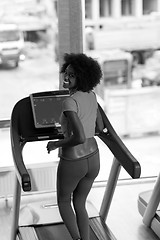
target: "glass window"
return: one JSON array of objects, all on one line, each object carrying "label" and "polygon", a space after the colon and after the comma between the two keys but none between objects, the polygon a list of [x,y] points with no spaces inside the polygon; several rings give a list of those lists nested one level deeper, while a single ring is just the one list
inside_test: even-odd
[{"label": "glass window", "polygon": [[[0,144],[0,148],[2,159],[0,166],[13,165],[10,146],[9,125],[9,121],[11,117],[11,114],[14,104],[22,98],[27,97],[32,93],[44,91],[51,91],[59,88],[59,75],[58,52],[58,39],[57,18],[55,13],[56,1],[54,1],[54,4],[48,5],[49,1],[43,1],[43,6],[40,1],[35,5],[35,1],[30,0],[26,1],[24,0],[24,4],[21,4],[21,8],[17,8],[18,12],[16,10],[16,5],[14,1],[14,7],[8,0],[8,6],[0,1],[0,9],[3,13],[4,20],[14,18],[14,23],[18,23],[18,24],[23,40],[20,44],[18,41],[12,41],[14,36],[17,36],[17,32],[11,35],[6,32],[0,35],[0,39],[10,38],[9,44],[0,41]],[[158,136],[143,139],[129,139],[125,140],[131,150],[139,159],[143,164],[145,158],[149,163],[149,168],[145,171],[146,175],[156,174],[157,170],[154,166],[158,165],[159,145]],[[126,70],[126,62],[116,62],[104,64],[105,84],[111,83],[122,85],[126,83],[127,74]],[[123,0],[123,14],[126,15],[132,14],[132,1]],[[90,19],[92,16],[91,0],[86,0],[86,16]],[[105,1],[101,0],[101,4],[108,4],[109,8],[107,13],[102,10],[104,5],[101,6],[101,14],[108,16],[110,13],[110,8],[111,0]],[[117,111],[123,109],[118,106],[122,103],[122,108],[127,103],[118,99],[117,102],[112,101],[111,104],[115,104]],[[129,104],[135,108],[146,101],[137,100],[133,99],[133,104]],[[114,118],[117,125],[120,122],[117,117],[124,118],[124,111],[118,116]],[[15,8],[11,15],[8,15],[8,8]],[[153,105],[148,102],[148,109],[154,110]],[[150,122],[147,114],[146,117],[147,124],[152,124],[151,120]],[[139,114],[136,117],[133,111],[129,116],[138,118]],[[157,116],[150,113],[158,123]],[[110,104],[108,100],[103,104]],[[141,140],[141,149],[138,144]],[[101,152],[105,155],[106,149]],[[141,119],[143,119],[143,115],[141,110]],[[39,156],[44,162],[44,157]],[[105,86],[103,90],[109,89]],[[157,109],[157,105],[155,103],[155,109]],[[141,109],[145,110],[142,105]],[[89,48],[93,50],[93,46]],[[139,123],[138,119],[135,123]],[[153,172],[151,173],[151,165]],[[13,12],[17,13],[14,16]],[[36,146],[33,143],[33,148]],[[110,157],[112,161],[112,155]],[[143,167],[144,172],[145,167]]]},{"label": "glass window", "polygon": [[100,17],[110,17],[111,15],[111,0],[100,0]]},{"label": "glass window", "polygon": [[[59,70],[56,35],[57,37],[57,18],[55,13],[56,1],[44,1],[26,0],[21,1],[13,1],[13,5],[10,1],[0,1],[0,14],[1,20],[0,27],[3,21],[4,31],[0,31],[0,150],[2,158],[0,165],[0,167],[13,165],[13,161],[11,153],[10,142],[10,134],[9,123],[12,110],[17,101],[28,96],[32,93],[46,91],[51,91],[59,88]],[[18,28],[17,30],[8,29],[10,26],[8,22]]]},{"label": "glass window", "polygon": [[143,14],[145,15],[149,14],[153,12],[156,12],[157,10],[158,1],[157,3],[158,0],[151,0],[153,1],[147,0],[143,0]]},{"label": "glass window", "polygon": [[16,41],[18,41],[20,38],[20,32],[18,31],[12,31],[14,30],[6,31],[8,30],[4,31],[1,31],[0,29],[0,42]]},{"label": "glass window", "polygon": [[85,17],[88,19],[92,19],[92,1],[90,0],[85,0]]},{"label": "glass window", "polygon": [[133,0],[122,0],[121,10],[122,12],[122,16],[129,16],[133,15]]}]

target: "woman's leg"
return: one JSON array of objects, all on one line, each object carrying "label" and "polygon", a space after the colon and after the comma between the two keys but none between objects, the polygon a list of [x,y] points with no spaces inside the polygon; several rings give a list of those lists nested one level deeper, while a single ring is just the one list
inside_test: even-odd
[{"label": "woman's leg", "polygon": [[[77,224],[77,220],[71,205],[71,198],[72,194],[76,187],[79,181],[86,173],[86,171],[85,166],[82,166],[81,162],[85,163],[85,161],[69,161],[61,159],[58,167],[57,176],[57,197],[59,209],[62,218],[70,234],[74,240],[79,239],[80,239],[80,235],[79,230]],[[78,168],[78,172],[77,174],[77,170]]]},{"label": "woman's leg", "polygon": [[85,206],[87,197],[89,193],[95,178],[96,178],[99,172],[100,165],[99,156],[99,152],[98,152],[87,159],[86,158],[87,164],[87,169],[88,169],[86,174],[79,182],[73,194],[73,201],[75,212],[76,212],[77,222],[81,238],[83,239],[81,240],[89,240],[90,231],[89,224],[89,220],[87,212]]}]

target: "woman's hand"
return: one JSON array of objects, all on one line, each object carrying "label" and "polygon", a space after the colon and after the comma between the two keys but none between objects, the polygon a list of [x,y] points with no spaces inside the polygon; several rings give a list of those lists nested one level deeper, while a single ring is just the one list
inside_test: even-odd
[{"label": "woman's hand", "polygon": [[49,155],[50,151],[57,149],[56,142],[54,141],[49,141],[46,147]]},{"label": "woman's hand", "polygon": [[73,147],[79,144],[80,144],[84,143],[86,139],[83,127],[81,122],[76,112],[72,111],[65,111],[65,116],[67,117],[69,124],[71,127],[72,133],[70,137],[67,137],[61,140],[57,141],[49,141],[46,147],[48,152],[49,154],[50,152],[51,151],[57,149],[55,148],[64,147]]}]

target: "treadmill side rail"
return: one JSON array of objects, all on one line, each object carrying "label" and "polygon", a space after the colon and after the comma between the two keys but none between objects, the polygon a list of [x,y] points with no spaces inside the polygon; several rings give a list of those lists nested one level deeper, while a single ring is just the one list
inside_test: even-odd
[{"label": "treadmill side rail", "polygon": [[100,132],[98,136],[108,147],[113,154],[114,156],[120,163],[123,167],[128,173],[131,177],[135,179],[140,177],[141,171],[141,167],[139,163],[134,157],[117,134],[106,115],[100,105],[99,104],[99,109],[102,117],[106,132]]}]

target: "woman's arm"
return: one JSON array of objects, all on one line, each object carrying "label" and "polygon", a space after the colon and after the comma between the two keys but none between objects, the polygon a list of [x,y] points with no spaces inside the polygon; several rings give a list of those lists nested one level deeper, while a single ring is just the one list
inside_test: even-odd
[{"label": "woman's arm", "polygon": [[103,119],[102,118],[101,114],[99,110],[99,109],[98,107],[97,112],[96,126],[95,132],[98,133],[103,131],[104,127]]},{"label": "woman's arm", "polygon": [[72,111],[65,111],[64,113],[68,120],[70,127],[71,125],[72,132],[73,134],[69,137],[62,140],[56,141],[49,141],[47,145],[48,154],[51,150],[55,150],[56,148],[63,147],[69,147],[76,146],[76,145],[84,143],[86,139],[83,127],[81,122],[76,112]]}]

